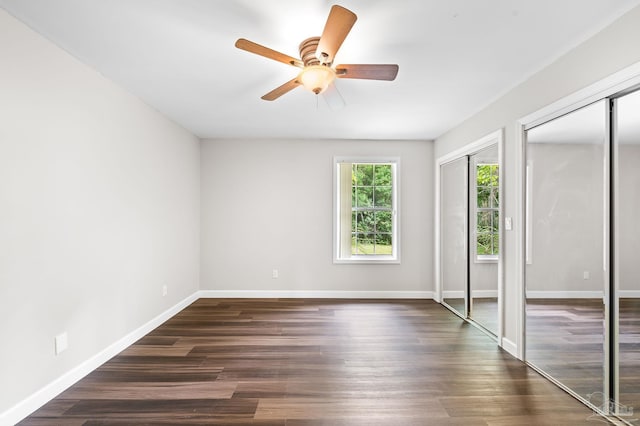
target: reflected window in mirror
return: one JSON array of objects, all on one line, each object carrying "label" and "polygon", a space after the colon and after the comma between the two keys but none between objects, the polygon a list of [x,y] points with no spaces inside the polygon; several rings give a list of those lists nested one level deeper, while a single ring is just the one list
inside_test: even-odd
[{"label": "reflected window in mirror", "polygon": [[477,262],[497,262],[499,254],[499,172],[498,164],[492,163],[477,163],[475,166],[475,222],[475,244],[473,244],[475,251],[475,258]]}]

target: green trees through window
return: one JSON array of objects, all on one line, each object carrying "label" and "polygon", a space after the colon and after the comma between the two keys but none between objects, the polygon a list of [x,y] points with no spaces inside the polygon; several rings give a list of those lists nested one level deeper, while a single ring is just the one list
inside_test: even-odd
[{"label": "green trees through window", "polygon": [[392,164],[373,164],[353,163],[351,189],[352,201],[351,240],[351,255],[391,255],[393,251],[393,174]]},{"label": "green trees through window", "polygon": [[478,164],[476,167],[476,191],[477,197],[476,213],[477,217],[476,226],[476,256],[497,256],[499,252],[499,172],[497,164]]}]

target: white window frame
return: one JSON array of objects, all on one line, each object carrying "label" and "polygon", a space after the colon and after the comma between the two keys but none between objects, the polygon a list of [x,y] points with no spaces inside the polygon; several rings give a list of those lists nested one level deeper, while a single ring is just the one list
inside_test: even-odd
[{"label": "white window frame", "polygon": [[[400,157],[358,157],[346,156],[344,157],[334,157],[333,168],[333,262],[337,264],[396,264],[400,263],[400,216],[399,212],[400,200]],[[393,228],[392,232],[393,250],[392,255],[351,255],[351,174],[349,170],[349,178],[347,183],[340,177],[341,164],[353,164],[353,163],[376,164],[392,164],[392,193],[392,206]],[[348,207],[348,227],[342,227],[343,221],[347,221],[347,203]]]}]

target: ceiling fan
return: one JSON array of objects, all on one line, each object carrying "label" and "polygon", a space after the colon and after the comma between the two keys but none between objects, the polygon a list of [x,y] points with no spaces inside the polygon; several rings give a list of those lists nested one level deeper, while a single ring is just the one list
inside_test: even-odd
[{"label": "ceiling fan", "polygon": [[242,38],[238,39],[235,44],[237,48],[302,69],[296,77],[264,95],[261,99],[272,101],[301,85],[316,94],[322,93],[338,78],[381,80],[391,81],[395,79],[399,68],[397,64],[343,64],[333,67],[333,61],[337,52],[356,21],[357,17],[354,13],[343,7],[334,4],[331,9],[321,37],[313,37],[305,39],[299,46],[300,59],[295,58]]}]

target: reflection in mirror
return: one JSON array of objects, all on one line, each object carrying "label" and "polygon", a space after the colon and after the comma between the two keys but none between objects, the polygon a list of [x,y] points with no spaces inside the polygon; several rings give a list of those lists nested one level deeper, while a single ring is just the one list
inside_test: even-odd
[{"label": "reflection in mirror", "polygon": [[470,156],[469,181],[470,196],[469,205],[471,210],[470,233],[470,240],[469,285],[471,293],[471,297],[469,317],[496,336],[498,332],[498,268],[499,246],[499,183],[498,148],[497,143]]},{"label": "reflection in mirror", "polygon": [[640,262],[640,225],[638,221],[638,212],[640,212],[640,91],[624,96],[616,101],[617,115],[617,137],[614,141],[614,157],[617,163],[614,169],[615,195],[615,233],[614,237],[617,259],[614,275],[616,293],[619,309],[619,376],[618,407],[636,408],[635,419],[640,411],[640,280],[638,270]]},{"label": "reflection in mirror", "polygon": [[440,183],[441,205],[440,217],[441,229],[440,239],[441,243],[441,263],[442,297],[443,302],[464,318],[466,318],[467,254],[467,177],[468,161],[466,156],[457,160],[441,165]]},{"label": "reflection in mirror", "polygon": [[602,239],[606,231],[603,202],[608,184],[605,180],[606,102],[603,100],[529,130],[526,136],[527,179],[527,222],[525,284],[526,288],[526,360],[586,400],[603,395],[605,374],[604,357],[604,305],[605,273],[602,262],[607,251]]}]

